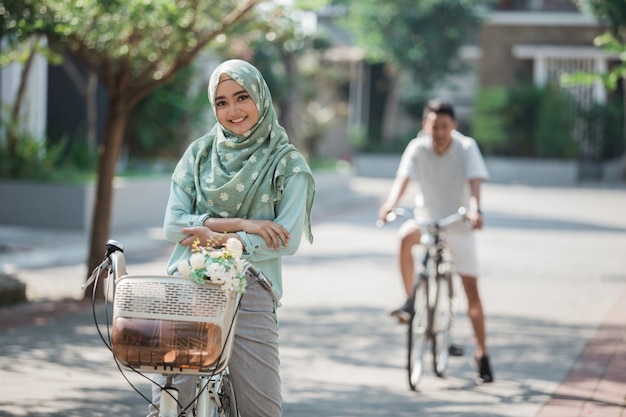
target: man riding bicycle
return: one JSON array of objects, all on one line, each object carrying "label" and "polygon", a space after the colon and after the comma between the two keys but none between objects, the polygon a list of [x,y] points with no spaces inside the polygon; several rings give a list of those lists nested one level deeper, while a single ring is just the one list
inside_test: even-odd
[{"label": "man riding bicycle", "polygon": [[[458,132],[454,109],[451,104],[438,100],[431,100],[424,108],[422,130],[415,139],[410,142],[404,152],[394,181],[387,200],[379,209],[379,219],[383,221],[397,205],[412,178],[420,183],[421,193],[417,200],[417,208],[426,216],[433,219],[443,218],[457,211],[460,206],[467,207],[471,229],[459,223],[447,230],[447,243],[456,269],[461,278],[468,303],[468,312],[476,339],[475,365],[478,369],[479,379],[483,382],[493,382],[486,341],[485,320],[477,283],[478,273],[478,263],[473,232],[482,228],[483,222],[480,206],[480,189],[482,181],[488,179],[488,173],[480,151],[474,139],[465,136]],[[410,219],[402,225],[400,232],[399,267],[408,300],[400,307],[390,313],[402,323],[408,323],[413,305],[411,298],[415,270],[412,248],[420,242],[421,232],[419,226]]]}]

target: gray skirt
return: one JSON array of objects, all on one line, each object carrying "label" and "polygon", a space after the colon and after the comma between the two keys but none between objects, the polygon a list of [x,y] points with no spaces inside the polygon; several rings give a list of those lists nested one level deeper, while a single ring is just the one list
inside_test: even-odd
[{"label": "gray skirt", "polygon": [[[256,282],[252,280],[242,297],[229,368],[233,383],[239,411],[241,417],[282,417],[281,382],[279,372],[278,326],[276,315],[276,307],[270,293]],[[184,405],[189,404],[195,396],[197,377],[186,375],[180,375],[173,381],[179,392],[179,402]],[[152,390],[152,403],[158,406],[160,398],[160,386],[165,385],[165,376],[155,375]],[[158,417],[158,411],[151,403],[148,417]],[[186,414],[191,415],[189,408]]]}]

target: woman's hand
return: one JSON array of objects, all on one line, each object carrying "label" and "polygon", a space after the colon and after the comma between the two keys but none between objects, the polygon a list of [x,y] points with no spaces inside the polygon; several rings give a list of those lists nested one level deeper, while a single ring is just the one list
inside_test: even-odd
[{"label": "woman's hand", "polygon": [[191,247],[198,238],[201,246],[209,246],[218,247],[223,246],[226,240],[225,238],[225,234],[216,232],[205,226],[195,226],[191,227],[185,227],[180,230],[183,234],[190,235],[179,242],[180,245]]},{"label": "woman's hand", "polygon": [[242,223],[242,231],[252,234],[258,235],[265,239],[267,246],[279,251],[280,243],[284,246],[288,246],[288,241],[291,237],[288,231],[282,226],[270,220],[259,220],[245,219]]},{"label": "woman's hand", "polygon": [[[268,247],[278,250],[281,242],[283,246],[288,246],[288,241],[291,237],[288,231],[282,226],[269,220],[261,220],[241,219],[241,231],[251,234],[255,234],[261,236],[266,242]],[[191,227],[186,227],[181,229],[181,233],[190,235],[178,243],[184,246],[192,246],[195,240],[199,239],[201,245],[221,246],[225,243],[228,237],[237,237],[236,233],[232,232],[229,233],[217,232],[206,226],[195,226]]]}]

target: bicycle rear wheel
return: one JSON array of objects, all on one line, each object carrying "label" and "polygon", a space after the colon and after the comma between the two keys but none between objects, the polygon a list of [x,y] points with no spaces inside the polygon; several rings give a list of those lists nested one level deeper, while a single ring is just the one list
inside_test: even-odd
[{"label": "bicycle rear wheel", "polygon": [[437,276],[437,285],[435,301],[433,308],[434,312],[433,321],[433,333],[432,348],[433,366],[435,373],[438,377],[444,377],[449,361],[449,349],[451,341],[451,331],[453,314],[452,297],[453,297],[452,278],[450,273],[445,273]]},{"label": "bicycle rear wheel", "polygon": [[414,289],[413,296],[413,313],[409,322],[408,329],[408,377],[410,388],[415,391],[423,373],[423,356],[427,346],[428,338],[428,280],[424,279],[420,276],[419,280]]}]

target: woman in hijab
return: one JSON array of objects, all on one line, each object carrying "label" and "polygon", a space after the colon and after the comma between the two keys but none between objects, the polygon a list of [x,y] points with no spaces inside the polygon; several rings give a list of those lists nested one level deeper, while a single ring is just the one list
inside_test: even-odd
[{"label": "woman in hijab", "polygon": [[[176,244],[168,263],[168,274],[176,274],[179,261],[190,258],[193,242],[198,238],[202,245],[209,241],[213,247],[223,245],[233,236],[242,242],[245,258],[268,276],[279,299],[282,295],[281,256],[295,254],[303,235],[312,243],[310,214],[314,195],[314,179],[306,161],[293,145],[289,144],[285,130],[278,123],[269,89],[257,68],[243,60],[228,60],[219,65],[212,74],[209,83],[208,94],[217,122],[207,134],[193,142],[184,153],[174,170],[164,224],[166,238]],[[242,299],[231,359],[229,366],[241,416],[277,417],[282,415],[282,401],[279,371],[277,306],[270,293],[256,283],[248,286]],[[190,402],[195,394],[195,377],[179,376],[175,382],[179,389],[179,400],[184,406]],[[153,402],[158,402],[159,388],[153,384]],[[150,416],[157,415],[156,409],[151,405]]]}]

